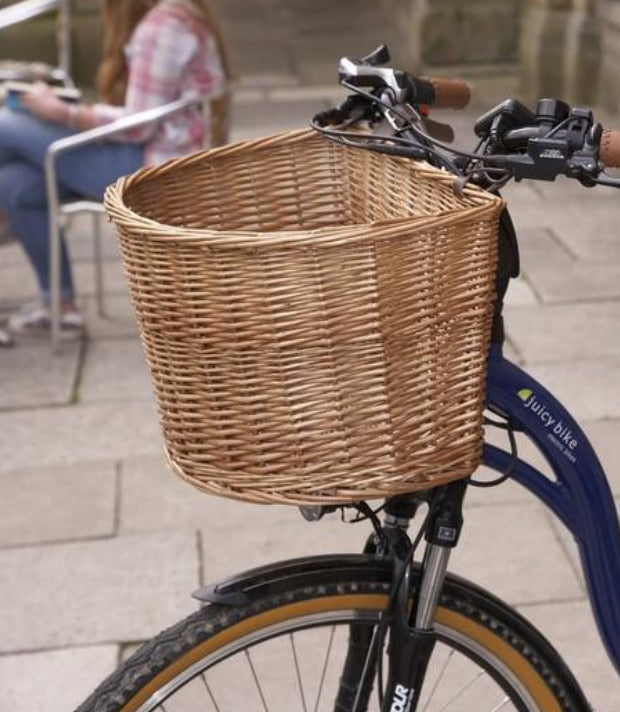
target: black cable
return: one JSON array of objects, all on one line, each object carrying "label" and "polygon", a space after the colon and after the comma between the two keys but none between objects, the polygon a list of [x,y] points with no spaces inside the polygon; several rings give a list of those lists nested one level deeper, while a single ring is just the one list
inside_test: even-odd
[{"label": "black cable", "polygon": [[429,136],[411,123],[411,118],[397,108],[385,102],[380,98],[374,95],[344,81],[340,84],[349,90],[362,96],[382,106],[392,112],[408,124],[410,130],[412,130],[417,136],[422,138],[432,144],[454,155],[477,160],[484,158],[479,155],[458,150],[451,147]]},{"label": "black cable", "polygon": [[[425,133],[414,126],[411,122],[411,118],[394,106],[389,104],[373,94],[365,91],[346,82],[341,82],[342,86],[365,98],[374,104],[378,104],[397,115],[405,122],[406,126],[395,130],[400,132],[410,130],[420,139],[424,140],[443,148],[449,153],[462,155],[467,157],[473,154],[463,154],[433,139]],[[374,138],[387,141],[394,139],[398,142],[416,150],[422,150],[444,164],[453,174],[461,174],[460,170],[446,157],[438,153],[431,148],[404,138],[400,136],[390,136],[386,137],[371,135],[367,135],[369,141]],[[328,129],[318,125],[313,119],[310,126],[328,137],[333,136],[349,137],[351,133]],[[369,150],[381,151],[381,149],[351,142],[350,145]],[[357,139],[366,139],[365,135],[359,134]]]},{"label": "black cable", "polygon": [[[447,157],[443,156],[432,148],[402,137],[394,135],[385,136],[374,134],[364,134],[357,132],[345,131],[337,129],[331,129],[321,126],[312,120],[309,125],[327,138],[347,147],[353,147],[385,154],[390,154],[407,158],[421,158],[421,154],[431,157],[443,165],[453,174],[460,175],[460,170]],[[412,153],[407,153],[403,150],[390,150],[390,146],[372,146],[373,141],[385,142],[389,144],[394,142],[407,148],[411,149]],[[397,131],[403,131],[408,129],[402,128]]]},{"label": "black cable", "polygon": [[[370,142],[396,143],[417,153],[421,153],[429,155],[436,156],[436,152],[432,149],[412,142],[411,140],[396,136],[388,136],[363,133],[323,127],[311,121],[309,126],[327,138],[348,147],[352,147],[379,152],[388,153],[388,147],[373,146]],[[410,158],[417,157],[403,152],[392,151],[397,155]]]},{"label": "black cable", "polygon": [[518,462],[518,453],[516,439],[514,433],[514,428],[511,422],[502,423],[485,417],[484,423],[507,431],[511,450],[511,460],[506,471],[499,477],[493,480],[487,481],[474,480],[470,477],[467,482],[474,487],[483,488],[488,488],[497,486],[508,480],[511,476]]},{"label": "black cable", "polygon": [[381,523],[377,515],[385,508],[386,503],[373,510],[365,501],[361,501],[352,505],[360,514],[347,522],[351,524],[358,523],[363,521],[370,520],[372,524],[376,534],[380,536],[382,534]]}]

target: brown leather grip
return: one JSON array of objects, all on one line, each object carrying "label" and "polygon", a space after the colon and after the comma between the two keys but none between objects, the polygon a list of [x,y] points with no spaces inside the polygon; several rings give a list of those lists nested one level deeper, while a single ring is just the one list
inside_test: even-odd
[{"label": "brown leather grip", "polygon": [[471,97],[471,89],[468,83],[462,80],[456,79],[434,78],[427,79],[434,86],[436,97],[433,106],[437,108],[442,108],[463,109],[469,104]]},{"label": "brown leather grip", "polygon": [[603,164],[609,167],[620,167],[620,130],[605,129],[602,134],[600,145],[599,157]]}]

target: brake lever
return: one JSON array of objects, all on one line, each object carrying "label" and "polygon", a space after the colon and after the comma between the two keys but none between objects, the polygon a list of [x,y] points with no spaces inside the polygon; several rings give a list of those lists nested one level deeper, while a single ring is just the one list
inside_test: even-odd
[{"label": "brake lever", "polygon": [[444,143],[454,143],[455,135],[453,128],[449,125],[433,120],[426,116],[422,116],[422,121],[425,131],[430,137],[438,140]]}]

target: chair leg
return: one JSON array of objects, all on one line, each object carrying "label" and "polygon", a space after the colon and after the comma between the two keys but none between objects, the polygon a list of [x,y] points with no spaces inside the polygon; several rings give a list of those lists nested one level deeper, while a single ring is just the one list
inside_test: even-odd
[{"label": "chair leg", "polygon": [[104,292],[103,267],[103,258],[101,236],[101,228],[100,215],[97,213],[93,213],[94,256],[96,297],[97,305],[98,316],[105,317]]},{"label": "chair leg", "polygon": [[61,307],[61,242],[63,231],[58,219],[50,219],[50,302],[51,324],[51,344],[53,353],[57,353],[61,344],[60,331]]}]

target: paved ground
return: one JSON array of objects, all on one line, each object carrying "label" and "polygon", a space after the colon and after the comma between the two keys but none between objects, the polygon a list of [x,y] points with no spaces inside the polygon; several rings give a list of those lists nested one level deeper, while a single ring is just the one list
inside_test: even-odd
[{"label": "paved ground", "polygon": [[[114,240],[106,242],[107,319],[95,315],[87,226],[77,220],[70,234],[81,301],[89,320],[90,341],[67,346],[59,357],[51,357],[46,342],[27,340],[0,355],[0,712],[67,712],[136,644],[195,608],[188,594],[200,584],[249,566],[297,554],[359,549],[367,529],[334,522],[306,524],[293,509],[257,507],[208,498],[176,480],[165,468],[149,383],[127,298]],[[518,187],[507,190],[521,238],[524,276],[513,285],[508,312],[510,354],[550,387],[581,418],[610,474],[616,498],[620,498],[620,446],[616,440],[620,417],[620,265],[615,230],[620,215],[617,194],[604,190],[589,191],[567,183]],[[616,712],[620,688],[595,632],[572,542],[559,523],[515,485],[508,484],[493,491],[473,492],[467,507],[464,541],[453,562],[453,569],[486,586],[517,606],[551,638],[579,677],[598,712]],[[333,89],[302,90],[303,81],[291,74],[243,88],[236,95],[234,137],[243,138],[304,124],[310,114],[333,98]],[[18,246],[0,247],[0,308],[7,311],[35,294],[35,284]],[[472,113],[457,117],[460,128],[472,122]]]}]

